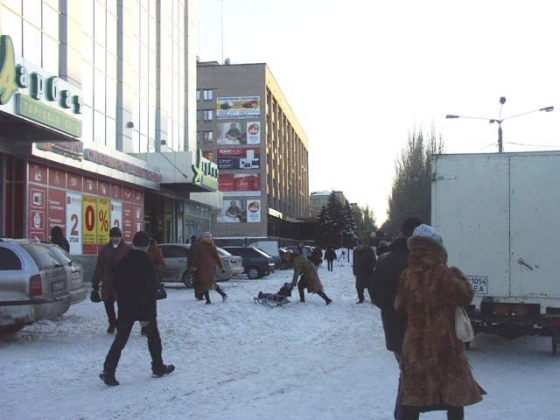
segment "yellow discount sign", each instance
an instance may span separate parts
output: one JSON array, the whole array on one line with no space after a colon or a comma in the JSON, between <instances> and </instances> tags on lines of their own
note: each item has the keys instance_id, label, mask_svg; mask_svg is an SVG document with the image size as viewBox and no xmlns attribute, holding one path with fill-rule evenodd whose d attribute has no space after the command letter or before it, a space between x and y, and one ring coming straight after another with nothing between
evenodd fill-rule
<instances>
[{"instance_id":1,"label":"yellow discount sign","mask_svg":"<svg viewBox=\"0 0 560 420\"><path fill-rule=\"evenodd\" d=\"M83 224L82 228L83 236L83 245L86 246L97 245L96 236L96 229L97 207L97 197L84 195L83 198L83 218L82 216Z\"/></svg>"},{"instance_id":2,"label":"yellow discount sign","mask_svg":"<svg viewBox=\"0 0 560 420\"><path fill-rule=\"evenodd\" d=\"M105 244L109 242L110 215L110 199L106 198L97 198L97 244Z\"/></svg>"}]
</instances>

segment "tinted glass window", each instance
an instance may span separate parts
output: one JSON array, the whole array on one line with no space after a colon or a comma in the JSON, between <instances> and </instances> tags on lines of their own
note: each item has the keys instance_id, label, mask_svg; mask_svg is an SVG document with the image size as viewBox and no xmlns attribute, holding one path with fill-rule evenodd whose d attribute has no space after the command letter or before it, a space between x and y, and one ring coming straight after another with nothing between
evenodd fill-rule
<instances>
[{"instance_id":1,"label":"tinted glass window","mask_svg":"<svg viewBox=\"0 0 560 420\"><path fill-rule=\"evenodd\" d=\"M160 246L160 248L165 259L166 258L182 258L187 257L188 253L188 248L179 246L167 245L163 245L165 246Z\"/></svg>"},{"instance_id":2,"label":"tinted glass window","mask_svg":"<svg viewBox=\"0 0 560 420\"><path fill-rule=\"evenodd\" d=\"M228 257L232 255L232 254L225 250L219 247L217 247L218 254L222 257Z\"/></svg>"},{"instance_id":3,"label":"tinted glass window","mask_svg":"<svg viewBox=\"0 0 560 420\"><path fill-rule=\"evenodd\" d=\"M0 270L19 270L23 267L19 258L14 252L9 249L4 248L0 248Z\"/></svg>"},{"instance_id":4,"label":"tinted glass window","mask_svg":"<svg viewBox=\"0 0 560 420\"><path fill-rule=\"evenodd\" d=\"M38 266L39 270L43 270L61 265L48 250L41 246L36 244L22 244L21 246L28 252Z\"/></svg>"},{"instance_id":5,"label":"tinted glass window","mask_svg":"<svg viewBox=\"0 0 560 420\"><path fill-rule=\"evenodd\" d=\"M68 256L68 255L64 250L57 246L46 246L48 247L44 247L49 250L61 265L68 265L71 261L71 260Z\"/></svg>"}]
</instances>

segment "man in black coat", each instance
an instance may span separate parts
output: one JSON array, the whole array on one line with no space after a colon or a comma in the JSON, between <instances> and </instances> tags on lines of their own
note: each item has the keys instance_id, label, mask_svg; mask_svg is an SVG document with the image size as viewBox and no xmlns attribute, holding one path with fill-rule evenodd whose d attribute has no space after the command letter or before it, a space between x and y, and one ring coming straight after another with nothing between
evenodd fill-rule
<instances>
[{"instance_id":1,"label":"man in black coat","mask_svg":"<svg viewBox=\"0 0 560 420\"><path fill-rule=\"evenodd\" d=\"M176 368L172 365L164 365L162 358L162 346L156 319L157 315L156 304L156 294L157 278L155 266L148 256L146 252L150 242L150 236L143 230L134 235L132 248L117 264L115 268L114 285L118 295L118 324L116 337L105 359L103 372L99 375L105 384L112 386L120 385L115 376L116 370L122 351L126 345L135 321L139 321L146 332L149 350L152 360L152 369L153 377L161 377L170 373Z\"/></svg>"},{"instance_id":2,"label":"man in black coat","mask_svg":"<svg viewBox=\"0 0 560 420\"><path fill-rule=\"evenodd\" d=\"M366 246L362 238L358 238L356 244L353 254L353 273L356 278L356 282L355 284L358 296L357 304L360 304L364 302L364 290L367 288L373 303L373 299L370 292L371 284L376 264L376 258L375 251L370 246Z\"/></svg>"},{"instance_id":3,"label":"man in black coat","mask_svg":"<svg viewBox=\"0 0 560 420\"><path fill-rule=\"evenodd\" d=\"M406 327L406 317L397 313L394 307L395 298L399 279L402 273L407 267L407 259L409 251L407 245L407 240L412 234L415 228L423 222L417 218L409 218L401 225L401 232L403 236L398 238L389 245L389 250L379 256L375 270L371 290L373 302L380 308L382 321L385 335L386 348L394 353L396 359L400 364L400 355ZM395 404L394 417L398 420L402 419L403 413L398 403L398 396Z\"/></svg>"}]
</instances>

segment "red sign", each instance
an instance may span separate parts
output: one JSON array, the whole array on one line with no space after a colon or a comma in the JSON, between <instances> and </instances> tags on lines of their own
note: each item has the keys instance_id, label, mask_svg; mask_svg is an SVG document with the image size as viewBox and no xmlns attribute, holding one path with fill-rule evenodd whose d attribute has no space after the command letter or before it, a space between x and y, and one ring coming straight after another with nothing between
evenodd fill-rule
<instances>
[{"instance_id":1,"label":"red sign","mask_svg":"<svg viewBox=\"0 0 560 420\"><path fill-rule=\"evenodd\" d=\"M98 192L97 184L97 180L91 178L85 177L83 179L83 191L89 194L97 194Z\"/></svg>"},{"instance_id":2,"label":"red sign","mask_svg":"<svg viewBox=\"0 0 560 420\"><path fill-rule=\"evenodd\" d=\"M124 202L122 206L123 208L122 224L123 240L127 243L132 243L134 221L133 214L133 205L130 203Z\"/></svg>"},{"instance_id":3,"label":"red sign","mask_svg":"<svg viewBox=\"0 0 560 420\"><path fill-rule=\"evenodd\" d=\"M260 174L219 174L219 190L225 194L223 195L236 196L261 196L261 183Z\"/></svg>"},{"instance_id":4,"label":"red sign","mask_svg":"<svg viewBox=\"0 0 560 420\"><path fill-rule=\"evenodd\" d=\"M50 188L48 192L48 227L49 233L51 228L55 226L60 226L65 232L65 223L66 221L65 212L66 202L65 204L66 195L65 191L52 188Z\"/></svg>"},{"instance_id":5,"label":"red sign","mask_svg":"<svg viewBox=\"0 0 560 420\"><path fill-rule=\"evenodd\" d=\"M82 176L80 175L75 174L71 173L67 173L67 187L70 191L71 190L79 192L82 192L83 187L83 183Z\"/></svg>"},{"instance_id":6,"label":"red sign","mask_svg":"<svg viewBox=\"0 0 560 420\"><path fill-rule=\"evenodd\" d=\"M29 185L29 194L28 201L29 205L28 224L29 227L28 234L30 238L36 238L40 240L48 240L47 229L47 188L42 186L34 185Z\"/></svg>"},{"instance_id":7,"label":"red sign","mask_svg":"<svg viewBox=\"0 0 560 420\"><path fill-rule=\"evenodd\" d=\"M132 202L133 200L133 189L129 187L123 187L123 198L125 201L129 201Z\"/></svg>"},{"instance_id":8,"label":"red sign","mask_svg":"<svg viewBox=\"0 0 560 420\"><path fill-rule=\"evenodd\" d=\"M119 200L123 198L122 193L122 187L118 185L112 184L111 185L111 197L115 199L119 199Z\"/></svg>"},{"instance_id":9,"label":"red sign","mask_svg":"<svg viewBox=\"0 0 560 420\"><path fill-rule=\"evenodd\" d=\"M52 168L49 168L49 186L60 187L58 188L66 189L66 172L64 171Z\"/></svg>"},{"instance_id":10,"label":"red sign","mask_svg":"<svg viewBox=\"0 0 560 420\"><path fill-rule=\"evenodd\" d=\"M106 182L98 181L98 193L100 196L109 197L111 196L111 191L110 184Z\"/></svg>"},{"instance_id":11,"label":"red sign","mask_svg":"<svg viewBox=\"0 0 560 420\"><path fill-rule=\"evenodd\" d=\"M29 165L29 181L35 183L44 184L42 185L47 185L47 167L33 163Z\"/></svg>"}]
</instances>

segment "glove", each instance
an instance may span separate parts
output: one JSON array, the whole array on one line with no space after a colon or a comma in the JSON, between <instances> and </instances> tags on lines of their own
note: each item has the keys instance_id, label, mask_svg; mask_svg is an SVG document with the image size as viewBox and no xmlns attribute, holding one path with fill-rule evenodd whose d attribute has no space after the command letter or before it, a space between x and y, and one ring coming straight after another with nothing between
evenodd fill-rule
<instances>
[{"instance_id":1,"label":"glove","mask_svg":"<svg viewBox=\"0 0 560 420\"><path fill-rule=\"evenodd\" d=\"M91 302L96 303L101 302L101 297L97 289L93 289L90 295L90 298Z\"/></svg>"}]
</instances>

